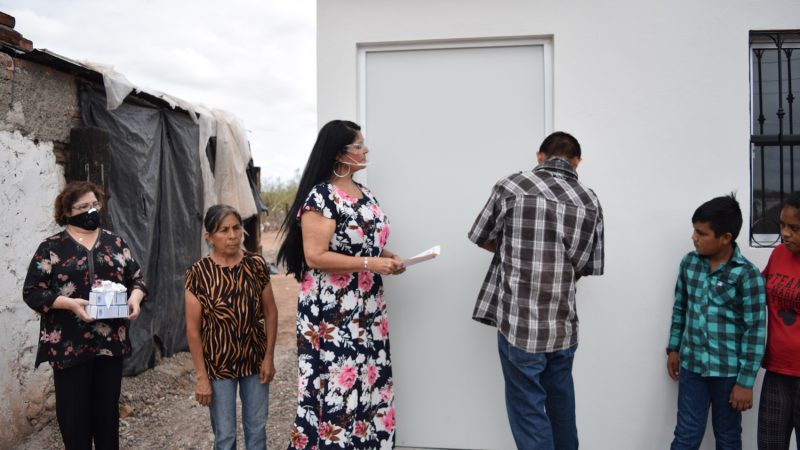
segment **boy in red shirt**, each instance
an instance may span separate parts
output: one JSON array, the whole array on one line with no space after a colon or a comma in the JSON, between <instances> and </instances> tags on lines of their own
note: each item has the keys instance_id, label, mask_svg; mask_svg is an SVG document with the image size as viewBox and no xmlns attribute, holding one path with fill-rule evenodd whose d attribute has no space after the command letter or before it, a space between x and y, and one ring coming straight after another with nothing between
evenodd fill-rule
<instances>
[{"instance_id":1,"label":"boy in red shirt","mask_svg":"<svg viewBox=\"0 0 800 450\"><path fill-rule=\"evenodd\" d=\"M763 365L766 370L760 399L757 440L759 450L785 450L789 448L792 429L800 433L800 192L795 192L786 199L780 214L780 232L783 243L774 249L763 273L766 283L768 318L768 328L767 345Z\"/></svg>"}]
</instances>

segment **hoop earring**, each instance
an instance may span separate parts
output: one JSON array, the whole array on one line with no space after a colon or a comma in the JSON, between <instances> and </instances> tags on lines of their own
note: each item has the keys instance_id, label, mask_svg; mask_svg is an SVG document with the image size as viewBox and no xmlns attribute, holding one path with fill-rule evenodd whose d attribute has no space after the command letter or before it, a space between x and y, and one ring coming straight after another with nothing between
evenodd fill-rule
<instances>
[{"instance_id":1,"label":"hoop earring","mask_svg":"<svg viewBox=\"0 0 800 450\"><path fill-rule=\"evenodd\" d=\"M350 166L348 165L343 164L341 165L345 165L347 169L347 172L343 174L340 174L336 172L336 164L333 169L333 173L336 177L341 178L343 178L349 175L350 173Z\"/></svg>"}]
</instances>

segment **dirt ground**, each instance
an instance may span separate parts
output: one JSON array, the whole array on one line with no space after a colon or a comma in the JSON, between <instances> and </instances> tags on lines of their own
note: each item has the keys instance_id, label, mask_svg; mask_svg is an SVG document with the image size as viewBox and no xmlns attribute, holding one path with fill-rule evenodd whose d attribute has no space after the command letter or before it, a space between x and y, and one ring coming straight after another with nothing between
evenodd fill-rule
<instances>
[{"instance_id":1,"label":"dirt ground","mask_svg":"<svg viewBox=\"0 0 800 450\"><path fill-rule=\"evenodd\" d=\"M162 359L157 366L134 377L123 378L120 406L123 417L120 422L120 448L125 449L208 449L213 446L213 435L210 424L208 409L197 404L194 398L195 377L190 354L186 352ZM294 279L284 275L275 275L272 279L274 292L279 312L278 335L275 360L277 374L270 386L269 415L267 427L268 447L273 450L285 449L289 442L289 433L294 417L297 396L295 324L297 285ZM20 450L35 450L63 448L53 411L41 418L42 427L14 448ZM272 232L262 235L262 244L266 261L274 261L277 245L276 234ZM238 449L245 448L239 421Z\"/></svg>"}]
</instances>

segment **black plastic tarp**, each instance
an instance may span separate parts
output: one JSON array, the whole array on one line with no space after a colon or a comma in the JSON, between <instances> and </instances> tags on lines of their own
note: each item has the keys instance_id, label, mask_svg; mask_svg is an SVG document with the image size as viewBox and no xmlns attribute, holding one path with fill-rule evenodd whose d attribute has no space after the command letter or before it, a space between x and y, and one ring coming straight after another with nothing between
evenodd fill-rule
<instances>
[{"instance_id":1,"label":"black plastic tarp","mask_svg":"<svg viewBox=\"0 0 800 450\"><path fill-rule=\"evenodd\" d=\"M139 318L131 323L130 334L134 351L125 363L125 375L135 374L152 367L157 351L165 357L187 349L184 310L184 277L186 269L201 257L202 185L198 151L199 127L185 112L156 105L131 97L115 110L107 111L105 93L85 84L81 89L81 117L83 124L107 130L110 136L111 166L106 184L110 195L107 213L112 229L127 241L142 268L149 292Z\"/></svg>"}]
</instances>

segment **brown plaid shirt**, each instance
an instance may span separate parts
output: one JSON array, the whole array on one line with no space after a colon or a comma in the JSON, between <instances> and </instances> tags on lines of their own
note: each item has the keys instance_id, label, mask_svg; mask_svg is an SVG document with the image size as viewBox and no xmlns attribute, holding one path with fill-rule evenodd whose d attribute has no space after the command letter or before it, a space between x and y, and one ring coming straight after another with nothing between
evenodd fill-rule
<instances>
[{"instance_id":1,"label":"brown plaid shirt","mask_svg":"<svg viewBox=\"0 0 800 450\"><path fill-rule=\"evenodd\" d=\"M475 320L498 328L511 344L528 352L551 352L565 349L577 344L578 320L575 301L575 283L580 276L602 274L604 257L602 208L595 193L579 182L577 174L568 162L559 158L552 158L531 170L511 175L497 182L490 197L468 234L470 240L479 245L491 241L497 242L497 249L481 288L473 314Z\"/></svg>"}]
</instances>

